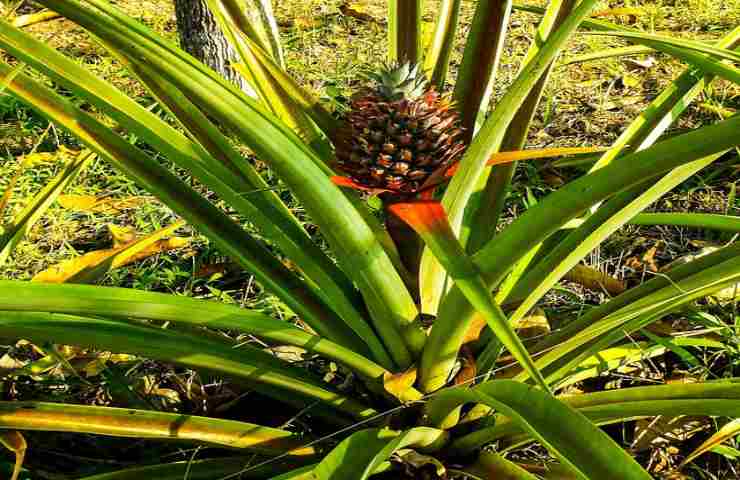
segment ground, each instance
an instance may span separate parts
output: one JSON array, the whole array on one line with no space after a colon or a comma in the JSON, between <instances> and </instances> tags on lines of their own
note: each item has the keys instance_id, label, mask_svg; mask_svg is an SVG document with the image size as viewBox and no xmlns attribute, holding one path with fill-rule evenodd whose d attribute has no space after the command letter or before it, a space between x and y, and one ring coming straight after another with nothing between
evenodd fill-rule
<instances>
[{"instance_id":1,"label":"ground","mask_svg":"<svg viewBox=\"0 0 740 480\"><path fill-rule=\"evenodd\" d=\"M627 44L611 37L579 34L569 45L552 74L526 147L609 146L637 113L686 68L684 64L658 53L574 63L579 55ZM339 0L283 0L274 2L289 72L340 114L352 93L363 81L363 73L375 66L386 50L384 2L377 0L350 2L351 9L364 15L342 12ZM217 413L230 418L243 418L236 407L245 399L228 385L195 378L192 373L144 360L115 362L113 367L97 372L90 365L95 355L77 357L74 369L91 369L78 376L59 370L2 384L4 398L67 400L101 405L138 404L153 408L198 413ZM118 198L143 197L144 201L113 211L90 211L53 206L0 269L0 278L29 279L52 265L87 252L111 247L108 224L128 227L148 233L173 222L173 214L141 188L102 162L96 162L64 193ZM255 285L249 273L237 270L203 238L185 228L181 232L195 237L188 246L110 272L103 284L178 293L242 304L289 317L290 311ZM680 257L728 241L731 235L693 229L627 226L614 235L587 259L589 264L623 281L634 282ZM740 24L740 0L627 0L601 2L598 9L639 8L641 13L609 18L644 30L712 42ZM75 435L31 435L36 461L45 456L56 471L73 472L82 460L105 463L123 463L166 455L185 459L192 451L154 448L151 442L126 442ZM56 151L60 145L75 147L76 141L6 95L0 94L0 192L4 191L20 168L23 154ZM651 208L656 211L684 211L740 214L734 188L738 178L738 152L733 152L676 189ZM80 29L67 20L54 20L28 29L148 106L152 101L145 90ZM578 167L555 168L538 162L521 165L507 207L508 218L523 210L528 196L541 197L579 172ZM740 110L740 87L716 80L668 134L711 122ZM493 95L493 105L515 76L536 27L537 16L515 11ZM177 40L171 0L117 0L116 6L173 40ZM59 162L41 161L19 176L3 220L8 219L61 168ZM598 302L604 293L588 291L575 284L566 284L549 296L543 306L552 319L587 302ZM31 346L13 342L0 349L0 372L41 356ZM718 374L717 364L731 369L738 356L722 351L691 374L700 377ZM466 0L450 78L454 78L462 54L461 47L475 4ZM734 307L707 304L700 317L734 318ZM426 2L425 27L431 29L435 2ZM720 458L713 458L719 472L732 472L732 465ZM721 338L729 345L737 344L737 336ZM292 421L289 417L273 419L275 425ZM263 174L275 184L267 169Z\"/></svg>"}]
</instances>

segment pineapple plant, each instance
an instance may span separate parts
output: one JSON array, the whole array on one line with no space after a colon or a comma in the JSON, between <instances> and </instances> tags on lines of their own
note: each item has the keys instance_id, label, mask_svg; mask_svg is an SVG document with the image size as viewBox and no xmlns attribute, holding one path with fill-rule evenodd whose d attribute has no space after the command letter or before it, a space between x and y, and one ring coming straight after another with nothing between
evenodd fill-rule
<instances>
[{"instance_id":1,"label":"pineapple plant","mask_svg":"<svg viewBox=\"0 0 740 480\"><path fill-rule=\"evenodd\" d=\"M738 417L738 378L638 387L573 395L571 385L604 373L601 359L620 351L619 366L646 358L642 344L633 358L630 335L707 295L740 282L740 241L655 277L602 304L563 319L563 327L526 346L512 327L576 264L610 234L666 192L740 144L738 115L664 140L658 138L716 75L739 84L735 66L740 29L730 32L715 46L632 31L588 17L597 0L549 1L546 10L528 6L543 17L521 71L466 146L460 125L469 126L487 109L486 89L495 74L512 2L477 2L456 82L454 103L429 85L444 85L461 2L445 2L424 65L430 81L413 62L391 65L372 77L374 86L358 94L343 124L281 68L278 34L241 15L244 0L204 0L243 60L239 65L260 96L253 99L104 0L36 0L40 4L91 31L150 91L159 104L180 122L169 122L36 38L0 19L0 48L22 63L0 62L3 89L78 137L86 147L148 190L209 239L286 307L274 317L261 310L199 298L100 286L0 280L0 335L41 344L73 344L111 352L126 352L231 379L255 393L283 403L303 419L281 427L170 412L31 401L0 400L0 440L19 430L47 430L196 442L244 451L230 458L207 451L165 464L136 466L112 473L102 462L86 480L157 478L161 480L248 478L337 480L400 477L421 457L442 476L531 478L564 470L569 478L647 480L652 476L598 425L639 417L699 415ZM620 35L689 61L693 65L647 108L590 170L533 204L513 222L502 226L494 207L503 203L515 167L489 162L495 153L520 148L553 62L578 26ZM412 228L424 242L424 256L416 261L393 244L371 210L352 193L330 183L335 149L339 166L348 176L342 184L382 193L388 211ZM389 0L389 57L421 60L421 0ZM323 241L315 242L298 216L232 145L238 139L265 162L301 204ZM487 448L536 441L560 463L521 464ZM296 347L337 366L336 375L320 377L300 362L272 355L276 346ZM439 202L424 198L460 158L459 168ZM218 197L217 203L170 170L160 154ZM239 333L259 341L238 344L205 328ZM107 123L111 119L151 148L144 149ZM61 95L35 78L38 72L73 95ZM498 367L506 349L515 361L504 373ZM249 0L255 10L265 12L269 0ZM408 263L425 266L408 280ZM433 310L435 317L428 328L419 320ZM295 313L295 324L282 316L285 309ZM98 108L93 116L79 105Z\"/></svg>"},{"instance_id":2,"label":"pineapple plant","mask_svg":"<svg viewBox=\"0 0 740 480\"><path fill-rule=\"evenodd\" d=\"M430 83L418 64L405 63L386 65L378 72L367 76L375 84L361 91L352 99L350 111L336 137L336 152L339 167L358 187L373 190L386 190L394 194L406 197L434 187L444 176L446 169L460 157L465 148L459 114L448 96L440 94Z\"/></svg>"}]
</instances>

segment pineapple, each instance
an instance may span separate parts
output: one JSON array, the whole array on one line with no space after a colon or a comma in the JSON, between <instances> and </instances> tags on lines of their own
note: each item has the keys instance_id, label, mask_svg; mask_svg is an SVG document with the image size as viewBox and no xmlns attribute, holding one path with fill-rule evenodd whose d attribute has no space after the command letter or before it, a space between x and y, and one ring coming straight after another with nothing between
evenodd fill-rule
<instances>
[{"instance_id":1,"label":"pineapple","mask_svg":"<svg viewBox=\"0 0 740 480\"><path fill-rule=\"evenodd\" d=\"M350 111L344 125L338 133L336 146L339 169L346 173L359 186L372 190L376 189L385 190L404 196L410 196L432 187L443 179L445 170L458 159L465 147L459 122L459 115L448 98L440 95L429 83L418 65L404 64L385 67L382 71L368 77L375 83L374 88L368 88L353 98Z\"/></svg>"}]
</instances>

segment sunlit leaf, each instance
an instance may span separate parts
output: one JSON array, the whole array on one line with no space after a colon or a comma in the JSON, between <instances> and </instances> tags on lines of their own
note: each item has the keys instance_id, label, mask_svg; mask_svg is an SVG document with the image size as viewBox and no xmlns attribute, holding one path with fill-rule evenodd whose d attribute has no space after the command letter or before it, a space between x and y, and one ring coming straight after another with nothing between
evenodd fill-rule
<instances>
[{"instance_id":1,"label":"sunlit leaf","mask_svg":"<svg viewBox=\"0 0 740 480\"><path fill-rule=\"evenodd\" d=\"M436 395L428 402L426 410L432 424L440 424L452 410L465 403L483 403L505 414L516 425L538 440L574 471L579 479L631 479L650 480L650 476L633 458L607 435L571 406L557 399L546 392L518 382L507 380L493 380L470 389L449 389Z\"/></svg>"},{"instance_id":2,"label":"sunlit leaf","mask_svg":"<svg viewBox=\"0 0 740 480\"><path fill-rule=\"evenodd\" d=\"M311 456L315 454L315 448L304 446L306 442L297 435L287 431L237 421L169 413L130 409L35 402L0 402L0 425L4 428L84 433L141 438L178 439L203 442L234 448L244 448L263 453L286 453L292 456Z\"/></svg>"}]
</instances>

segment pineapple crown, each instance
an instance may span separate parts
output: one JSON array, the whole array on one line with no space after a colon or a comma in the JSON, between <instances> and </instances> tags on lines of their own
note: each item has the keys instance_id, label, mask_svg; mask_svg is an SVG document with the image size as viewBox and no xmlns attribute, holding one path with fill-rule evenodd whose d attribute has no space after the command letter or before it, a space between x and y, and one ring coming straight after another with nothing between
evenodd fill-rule
<instances>
[{"instance_id":1,"label":"pineapple crown","mask_svg":"<svg viewBox=\"0 0 740 480\"><path fill-rule=\"evenodd\" d=\"M384 98L389 101L394 101L406 98L411 99L419 98L425 93L428 88L429 84L425 74L421 69L419 64L414 64L410 62L385 64L379 72L375 73L371 73L366 76L377 84L377 92Z\"/></svg>"}]
</instances>

